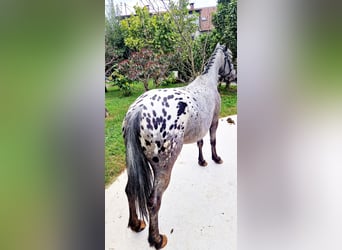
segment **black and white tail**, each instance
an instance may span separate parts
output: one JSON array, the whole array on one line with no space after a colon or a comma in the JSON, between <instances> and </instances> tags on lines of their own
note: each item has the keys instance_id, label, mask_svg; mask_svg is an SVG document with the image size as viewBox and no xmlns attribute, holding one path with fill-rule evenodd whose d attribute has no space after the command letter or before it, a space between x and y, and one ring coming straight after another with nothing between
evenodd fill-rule
<instances>
[{"instance_id":1,"label":"black and white tail","mask_svg":"<svg viewBox=\"0 0 342 250\"><path fill-rule=\"evenodd\" d=\"M135 200L141 218L145 217L147 221L148 219L147 202L151 192L153 184L153 175L152 170L145 155L141 146L140 139L140 112L138 111L126 118L126 125L124 129L124 137L126 149L126 164L128 176L128 180L126 188L126 192Z\"/></svg>"}]
</instances>

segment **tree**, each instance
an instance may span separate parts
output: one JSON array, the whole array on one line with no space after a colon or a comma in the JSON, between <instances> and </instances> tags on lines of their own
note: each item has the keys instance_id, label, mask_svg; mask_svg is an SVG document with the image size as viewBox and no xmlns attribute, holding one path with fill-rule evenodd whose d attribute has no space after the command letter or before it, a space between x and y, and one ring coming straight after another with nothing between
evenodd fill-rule
<instances>
[{"instance_id":1,"label":"tree","mask_svg":"<svg viewBox=\"0 0 342 250\"><path fill-rule=\"evenodd\" d=\"M203 72L205 64L208 60L215 48L218 41L218 37L212 32L208 32L210 33L204 33L200 35L195 39L193 47L194 58L196 70L198 72Z\"/></svg>"},{"instance_id":2,"label":"tree","mask_svg":"<svg viewBox=\"0 0 342 250\"><path fill-rule=\"evenodd\" d=\"M114 6L113 0L109 0L109 6L107 10L107 14L105 18L105 75L110 76L113 70L113 66L118 62L126 58L128 54L128 49L124 42L124 38L122 34L121 28L118 17L116 16L116 12Z\"/></svg>"},{"instance_id":3,"label":"tree","mask_svg":"<svg viewBox=\"0 0 342 250\"><path fill-rule=\"evenodd\" d=\"M166 12L160 12L155 6L159 5L153 0L147 0L149 5L154 10L152 15L147 8L135 7L135 15L121 21L122 30L125 38L124 40L126 45L133 50L138 51L144 48L150 49L157 55L169 54L171 51L177 60L174 65L170 64L173 70L177 70L187 80L198 75L193 48L194 48L194 36L197 29L196 19L197 21L199 16L195 13L189 13L188 6L188 0L179 0L178 3L171 1L166 2L162 0Z\"/></svg>"},{"instance_id":4,"label":"tree","mask_svg":"<svg viewBox=\"0 0 342 250\"><path fill-rule=\"evenodd\" d=\"M160 54L168 53L174 50L174 45L176 41L175 24L171 20L171 16L167 13L158 13L150 14L147 7L140 8L142 7L135 6L134 8L136 14L128 18L121 21L121 28L124 35L124 41L127 46L133 50L138 51L144 48L152 49L155 53Z\"/></svg>"},{"instance_id":5,"label":"tree","mask_svg":"<svg viewBox=\"0 0 342 250\"><path fill-rule=\"evenodd\" d=\"M225 44L229 47L233 54L233 57L236 58L237 56L237 0L218 0L217 13L213 17L213 23L216 29L212 32L218 37L218 42Z\"/></svg>"},{"instance_id":6,"label":"tree","mask_svg":"<svg viewBox=\"0 0 342 250\"><path fill-rule=\"evenodd\" d=\"M119 63L118 68L120 74L127 76L130 80L137 81L142 81L144 85L145 91L148 91L148 80L153 78L157 87L161 79L165 77L167 73L169 66L168 62L170 61L167 54L157 56L159 55L154 54L152 50L144 48L139 51L140 52L135 52L130 55L129 59L123 61Z\"/></svg>"},{"instance_id":7,"label":"tree","mask_svg":"<svg viewBox=\"0 0 342 250\"><path fill-rule=\"evenodd\" d=\"M196 70L196 66L194 50L195 39L194 38L199 25L195 24L199 17L195 12L189 13L188 6L190 1L186 0L179 0L177 3L171 0L166 4L165 0L162 0L165 8L172 18L176 28L177 38L177 43L174 52L179 60L177 64L177 69L185 78L187 80L194 78L200 73Z\"/></svg>"}]
</instances>

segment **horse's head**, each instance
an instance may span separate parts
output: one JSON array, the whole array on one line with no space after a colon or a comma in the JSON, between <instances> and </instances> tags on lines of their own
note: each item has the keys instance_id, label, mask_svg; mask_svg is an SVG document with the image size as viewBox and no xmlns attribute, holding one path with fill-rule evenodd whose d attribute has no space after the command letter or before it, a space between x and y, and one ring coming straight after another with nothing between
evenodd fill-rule
<instances>
[{"instance_id":1,"label":"horse's head","mask_svg":"<svg viewBox=\"0 0 342 250\"><path fill-rule=\"evenodd\" d=\"M224 55L224 60L221 67L220 66L219 74L221 79L228 82L235 82L237 81L237 77L236 70L234 69L232 52L225 46L221 46L219 44L216 46L220 46L220 48L221 48Z\"/></svg>"}]
</instances>

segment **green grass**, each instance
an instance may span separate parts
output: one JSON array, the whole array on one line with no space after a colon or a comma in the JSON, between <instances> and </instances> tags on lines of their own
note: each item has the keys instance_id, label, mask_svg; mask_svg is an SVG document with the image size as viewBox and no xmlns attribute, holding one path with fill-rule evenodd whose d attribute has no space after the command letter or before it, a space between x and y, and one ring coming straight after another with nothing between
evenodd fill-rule
<instances>
[{"instance_id":1,"label":"green grass","mask_svg":"<svg viewBox=\"0 0 342 250\"><path fill-rule=\"evenodd\" d=\"M113 182L118 175L125 169L125 150L123 138L121 132L121 126L125 115L129 107L135 100L139 96L144 92L143 85L141 84L134 84L133 87L132 96L124 97L122 92L115 86L107 88L109 89L105 96L105 105L111 115L105 119L105 184L106 186ZM236 86L231 86L228 90L223 86L218 89L221 95L221 112L220 116L222 117L238 113L237 112L237 91ZM167 87L183 86L180 84L168 86Z\"/></svg>"},{"instance_id":2,"label":"green grass","mask_svg":"<svg viewBox=\"0 0 342 250\"><path fill-rule=\"evenodd\" d=\"M220 117L225 117L230 115L237 114L237 87L236 85L234 86L230 86L229 90L228 88L227 90L225 86L219 87L219 91L221 95L221 108Z\"/></svg>"}]
</instances>

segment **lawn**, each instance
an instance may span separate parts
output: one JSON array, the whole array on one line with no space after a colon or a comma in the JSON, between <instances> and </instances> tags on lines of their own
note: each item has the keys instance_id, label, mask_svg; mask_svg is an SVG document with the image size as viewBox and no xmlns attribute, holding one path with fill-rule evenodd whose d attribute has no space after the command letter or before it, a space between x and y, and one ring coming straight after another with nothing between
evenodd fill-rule
<instances>
[{"instance_id":1,"label":"lawn","mask_svg":"<svg viewBox=\"0 0 342 250\"><path fill-rule=\"evenodd\" d=\"M106 186L114 181L117 176L125 169L125 150L124 143L121 132L121 126L125 115L131 103L144 92L143 85L141 84L135 84L131 96L125 97L118 87L114 86L108 88L108 91L105 95L105 105L110 114L110 116L105 119L105 184ZM218 89L221 95L221 111L220 116L223 117L237 113L237 90L236 86L231 86L228 90L223 86ZM182 85L172 85L173 87Z\"/></svg>"}]
</instances>

